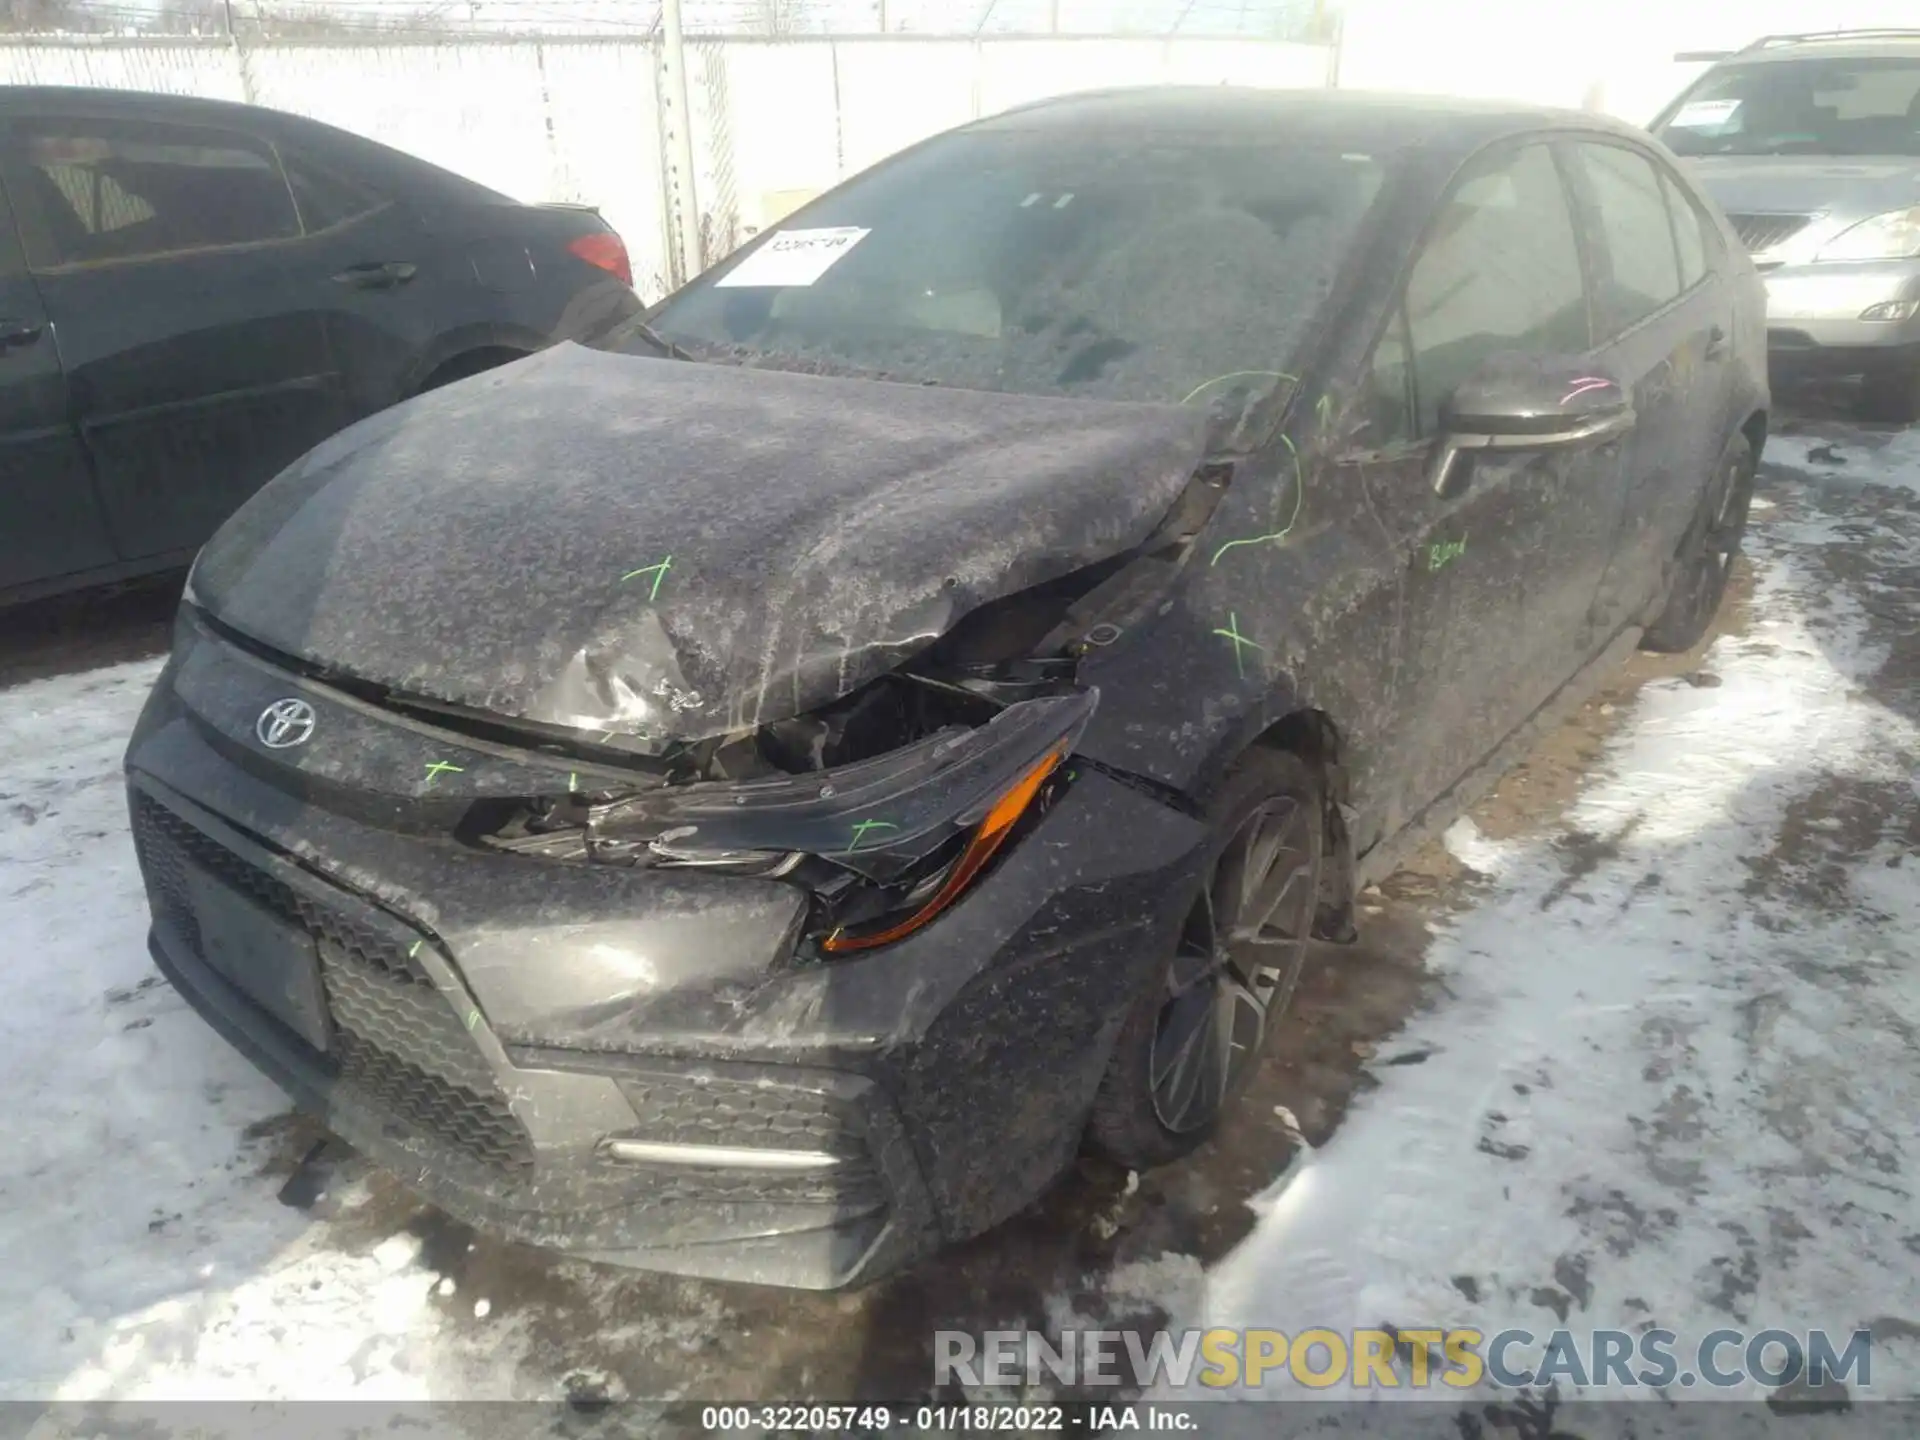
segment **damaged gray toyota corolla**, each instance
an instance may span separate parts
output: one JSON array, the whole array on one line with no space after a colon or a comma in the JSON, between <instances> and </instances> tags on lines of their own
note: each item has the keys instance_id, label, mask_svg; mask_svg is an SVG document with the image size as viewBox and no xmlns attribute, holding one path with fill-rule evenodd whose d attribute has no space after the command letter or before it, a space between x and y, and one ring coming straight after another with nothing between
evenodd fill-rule
<instances>
[{"instance_id":1,"label":"damaged gray toyota corolla","mask_svg":"<svg viewBox=\"0 0 1920 1440\"><path fill-rule=\"evenodd\" d=\"M201 554L126 769L159 966L219 1029L344 1137L458 1217L523 1240L641 1267L805 1286L857 1284L990 1226L1030 1201L1085 1144L1135 1168L1177 1159L1221 1125L1288 1001L1310 941L1351 938L1351 895L1507 764L1531 726L1580 695L1626 646L1688 647L1710 624L1738 544L1765 418L1763 303L1755 275L1715 212L1646 137L1585 117L1433 102L1205 89L1119 92L1036 105L926 142L838 188L685 288L601 352L565 347L421 397L329 440L260 492Z\"/></svg>"}]
</instances>

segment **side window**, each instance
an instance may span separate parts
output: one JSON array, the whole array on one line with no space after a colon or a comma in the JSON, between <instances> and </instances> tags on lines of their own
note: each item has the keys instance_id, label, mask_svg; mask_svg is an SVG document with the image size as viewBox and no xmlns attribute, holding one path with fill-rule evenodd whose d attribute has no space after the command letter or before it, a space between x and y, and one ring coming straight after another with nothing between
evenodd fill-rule
<instances>
[{"instance_id":1,"label":"side window","mask_svg":"<svg viewBox=\"0 0 1920 1440\"><path fill-rule=\"evenodd\" d=\"M1661 176L1663 189L1671 217L1678 253L1682 288L1690 288L1705 277L1708 267L1705 221L1697 206L1671 176L1663 171Z\"/></svg>"},{"instance_id":2,"label":"side window","mask_svg":"<svg viewBox=\"0 0 1920 1440\"><path fill-rule=\"evenodd\" d=\"M1410 383L1411 377L1405 306L1397 306L1388 326L1376 346L1360 403L1362 426L1358 437L1368 448L1379 448L1409 439L1414 433Z\"/></svg>"},{"instance_id":3,"label":"side window","mask_svg":"<svg viewBox=\"0 0 1920 1440\"><path fill-rule=\"evenodd\" d=\"M30 263L36 269L129 259L296 236L300 229L287 184L269 150L242 136L196 127L72 118L28 119L16 125L16 151L29 219L25 229Z\"/></svg>"},{"instance_id":4,"label":"side window","mask_svg":"<svg viewBox=\"0 0 1920 1440\"><path fill-rule=\"evenodd\" d=\"M1418 435L1434 433L1442 401L1494 353L1515 351L1548 354L1583 354L1592 347L1587 302L1569 198L1550 149L1541 143L1485 159L1455 186L1410 274L1405 295Z\"/></svg>"},{"instance_id":5,"label":"side window","mask_svg":"<svg viewBox=\"0 0 1920 1440\"><path fill-rule=\"evenodd\" d=\"M1650 159L1621 146L1584 143L1575 147L1587 176L1599 231L1610 261L1611 277L1597 298L1603 336L1610 339L1673 300L1683 289L1679 259L1658 172Z\"/></svg>"},{"instance_id":6,"label":"side window","mask_svg":"<svg viewBox=\"0 0 1920 1440\"><path fill-rule=\"evenodd\" d=\"M376 210L386 203L385 198L366 186L298 152L282 150L281 157L304 231L309 234L333 228Z\"/></svg>"}]
</instances>

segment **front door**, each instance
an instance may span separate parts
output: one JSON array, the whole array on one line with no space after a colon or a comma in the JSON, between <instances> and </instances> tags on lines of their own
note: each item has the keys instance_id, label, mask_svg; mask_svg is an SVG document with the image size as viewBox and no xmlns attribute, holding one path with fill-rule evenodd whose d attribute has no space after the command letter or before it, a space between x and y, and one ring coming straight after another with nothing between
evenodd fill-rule
<instances>
[{"instance_id":1,"label":"front door","mask_svg":"<svg viewBox=\"0 0 1920 1440\"><path fill-rule=\"evenodd\" d=\"M1412 819L1482 761L1556 693L1607 641L1592 606L1610 556L1622 500L1619 444L1565 450L1478 453L1465 484L1446 497L1436 493L1428 472L1444 399L1494 353L1584 356L1592 346L1584 257L1561 165L1548 144L1499 147L1475 159L1458 178L1408 271L1401 303L1376 349L1364 397L1369 453L1350 462L1396 548L1402 568L1403 621L1397 666L1395 759L1401 782L1389 803L1386 830Z\"/></svg>"},{"instance_id":2,"label":"front door","mask_svg":"<svg viewBox=\"0 0 1920 1440\"><path fill-rule=\"evenodd\" d=\"M0 193L0 592L113 563L115 553L94 493L91 475L68 414L66 381L60 361L58 338L27 272L5 196Z\"/></svg>"},{"instance_id":3,"label":"front door","mask_svg":"<svg viewBox=\"0 0 1920 1440\"><path fill-rule=\"evenodd\" d=\"M323 313L296 285L302 231L288 184L271 147L236 131L167 122L131 122L79 113L30 116L13 124L5 177L21 213L23 239L46 311L59 337L76 422L90 458L114 546L125 560L187 555L269 477L329 434L347 418L329 359Z\"/></svg>"}]
</instances>

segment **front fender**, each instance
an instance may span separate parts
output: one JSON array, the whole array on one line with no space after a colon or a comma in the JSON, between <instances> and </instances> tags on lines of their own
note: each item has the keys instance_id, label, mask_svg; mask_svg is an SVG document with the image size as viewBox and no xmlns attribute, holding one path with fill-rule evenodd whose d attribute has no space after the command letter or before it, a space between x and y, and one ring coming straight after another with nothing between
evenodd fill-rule
<instances>
[{"instance_id":1,"label":"front fender","mask_svg":"<svg viewBox=\"0 0 1920 1440\"><path fill-rule=\"evenodd\" d=\"M1362 475L1322 461L1302 441L1300 457L1283 445L1276 466L1243 468L1212 519L1175 589L1147 620L1082 660L1079 679L1102 690L1102 706L1079 748L1089 759L1164 787L1202 806L1248 746L1272 737L1311 753L1327 767L1329 790L1337 805L1358 807L1353 841L1363 847L1377 837L1385 780L1379 740L1391 734L1401 623L1400 568L1395 551L1367 507Z\"/></svg>"}]
</instances>

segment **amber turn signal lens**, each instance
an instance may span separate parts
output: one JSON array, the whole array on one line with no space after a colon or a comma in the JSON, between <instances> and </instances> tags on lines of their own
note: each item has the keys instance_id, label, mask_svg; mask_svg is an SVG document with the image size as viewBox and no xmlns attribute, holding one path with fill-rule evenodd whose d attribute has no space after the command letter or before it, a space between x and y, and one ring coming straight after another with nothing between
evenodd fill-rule
<instances>
[{"instance_id":1,"label":"amber turn signal lens","mask_svg":"<svg viewBox=\"0 0 1920 1440\"><path fill-rule=\"evenodd\" d=\"M975 831L941 887L919 910L895 925L874 933L852 935L838 929L821 944L828 953L841 954L875 948L895 942L925 926L958 899L976 875L995 854L1036 795L1044 781L1065 757L1066 749L1063 744L1050 751L999 798Z\"/></svg>"}]
</instances>

